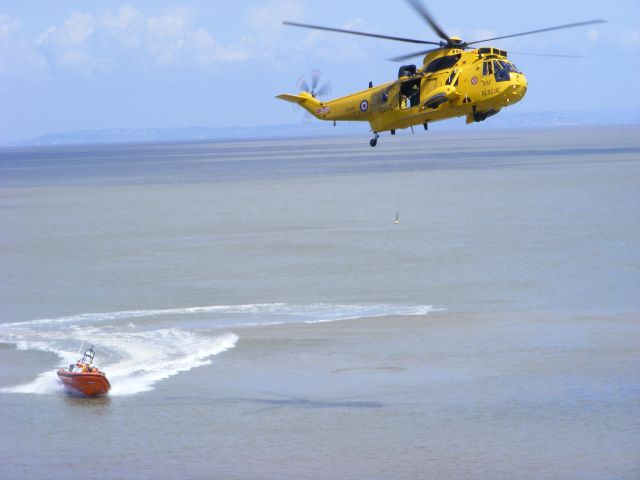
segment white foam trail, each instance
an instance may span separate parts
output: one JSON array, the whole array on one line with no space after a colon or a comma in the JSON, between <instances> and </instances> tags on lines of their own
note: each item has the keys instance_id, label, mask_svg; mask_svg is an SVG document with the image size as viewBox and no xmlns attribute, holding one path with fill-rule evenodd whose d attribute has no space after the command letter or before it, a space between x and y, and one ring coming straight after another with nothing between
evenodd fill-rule
<instances>
[{"instance_id":1,"label":"white foam trail","mask_svg":"<svg viewBox=\"0 0 640 480\"><path fill-rule=\"evenodd\" d=\"M130 395L151 390L154 384L159 381L200 366L211 364L211 357L219 354L235 346L238 338L235 334L225 334L213 339L196 339L194 335L178 329L168 329L149 333L144 348L140 348L140 338L121 339L120 346L130 351L134 348L135 356L123 361L104 367L112 386L111 395Z\"/></svg>"},{"instance_id":2,"label":"white foam trail","mask_svg":"<svg viewBox=\"0 0 640 480\"><path fill-rule=\"evenodd\" d=\"M134 333L110 333L96 327L83 332L83 336L91 337L103 351L115 352L120 361L101 361L97 364L107 375L112 385L111 395L129 395L151 390L155 384L159 381L200 366L211 364L211 357L219 354L235 346L238 338L235 334L228 333L214 337L192 333L176 328ZM31 382L1 389L0 392L11 393L54 394L63 390L55 371L48 371L41 374ZM75 362L75 353L48 346L45 350L56 353L60 358L68 362ZM23 346L32 349L40 345L39 342L30 343L26 342Z\"/></svg>"},{"instance_id":3,"label":"white foam trail","mask_svg":"<svg viewBox=\"0 0 640 480\"><path fill-rule=\"evenodd\" d=\"M119 320L127 320L138 318L166 316L175 319L175 317L203 314L212 314L213 318L225 319L239 317L245 320L233 325L238 326L253 326L263 324L276 324L290 322L305 322L312 323L322 321L333 321L367 317L375 317L391 315L422 315L439 310L430 305L359 304L326 304L320 303L303 305L280 303L261 303L259 304L227 305L220 305L164 309L132 310L97 313L85 313L76 315L0 324L0 331L10 328L25 326L43 326L58 324L71 324L82 325Z\"/></svg>"},{"instance_id":4,"label":"white foam trail","mask_svg":"<svg viewBox=\"0 0 640 480\"><path fill-rule=\"evenodd\" d=\"M28 383L15 386L2 388L0 392L5 393L15 393L38 394L51 394L63 392L64 388L58 378L56 372L52 371L49 371L42 373L33 381Z\"/></svg>"},{"instance_id":5,"label":"white foam trail","mask_svg":"<svg viewBox=\"0 0 640 480\"><path fill-rule=\"evenodd\" d=\"M428 305L366 304L310 304L262 303L260 304L228 305L90 313L20 322L0 324L0 342L14 343L19 350L34 350L55 353L64 364L74 363L78 357L78 346L83 343L87 346L95 343L97 354L96 364L106 373L112 384L111 395L129 395L152 390L157 382L182 372L211 363L211 358L235 346L239 338L234 334L213 334L221 329L252 326L263 327L287 323L314 323L396 315L423 315L440 310ZM51 394L62 390L55 371L49 370L26 384L3 388L0 392ZM133 318L146 318L153 319L132 323Z\"/></svg>"},{"instance_id":6,"label":"white foam trail","mask_svg":"<svg viewBox=\"0 0 640 480\"><path fill-rule=\"evenodd\" d=\"M39 319L21 322L7 323L0 325L0 328L5 327L58 323L89 323L123 319L141 318L165 315L178 316L182 315L206 313L225 313L229 314L246 313L268 313L287 305L282 303L270 303L268 304L226 305L220 305L197 307L192 307L165 309L136 310L96 313L86 313L75 315L52 318Z\"/></svg>"}]
</instances>

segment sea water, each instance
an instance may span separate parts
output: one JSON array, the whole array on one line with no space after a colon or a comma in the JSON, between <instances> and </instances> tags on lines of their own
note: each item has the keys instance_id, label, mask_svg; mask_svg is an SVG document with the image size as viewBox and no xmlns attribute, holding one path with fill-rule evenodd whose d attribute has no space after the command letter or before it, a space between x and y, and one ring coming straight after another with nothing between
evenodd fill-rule
<instances>
[{"instance_id":1,"label":"sea water","mask_svg":"<svg viewBox=\"0 0 640 480\"><path fill-rule=\"evenodd\" d=\"M173 478L172 465L187 478L541 478L635 478L640 472L638 377L640 289L640 129L628 127L415 135L382 139L374 150L361 138L2 149L0 159L0 402L6 416L0 440L0 478L67 478L85 471L90 461L76 456L76 447L89 448L106 478ZM114 388L108 398L95 400L67 398L55 376L55 368L76 361L81 347L92 345Z\"/></svg>"}]
</instances>

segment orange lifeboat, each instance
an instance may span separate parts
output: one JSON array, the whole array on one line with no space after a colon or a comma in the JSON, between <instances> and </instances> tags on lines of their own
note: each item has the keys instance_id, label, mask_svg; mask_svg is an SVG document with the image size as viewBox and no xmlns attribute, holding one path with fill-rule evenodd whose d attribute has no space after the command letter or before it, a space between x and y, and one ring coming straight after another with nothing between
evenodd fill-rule
<instances>
[{"instance_id":1,"label":"orange lifeboat","mask_svg":"<svg viewBox=\"0 0 640 480\"><path fill-rule=\"evenodd\" d=\"M95 354L92 347L86 350L81 360L69 366L69 369L58 369L57 374L67 391L72 394L90 397L105 395L109 392L111 386L105 374L96 367L92 365Z\"/></svg>"}]
</instances>

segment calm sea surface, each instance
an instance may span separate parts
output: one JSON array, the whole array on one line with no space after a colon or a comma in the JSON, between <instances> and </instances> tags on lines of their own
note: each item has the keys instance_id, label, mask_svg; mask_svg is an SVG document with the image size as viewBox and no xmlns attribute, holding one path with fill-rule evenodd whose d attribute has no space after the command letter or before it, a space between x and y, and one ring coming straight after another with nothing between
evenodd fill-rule
<instances>
[{"instance_id":1,"label":"calm sea surface","mask_svg":"<svg viewBox=\"0 0 640 480\"><path fill-rule=\"evenodd\" d=\"M236 478L241 479L370 478L640 478L640 126L525 131L434 133L386 137L372 150L366 138L0 149L0 407L4 413L0 439L0 478L71 478L91 472L95 478ZM97 365L107 372L114 389L106 399L80 399L64 395L54 368L74 361L81 344L95 344Z\"/></svg>"}]
</instances>

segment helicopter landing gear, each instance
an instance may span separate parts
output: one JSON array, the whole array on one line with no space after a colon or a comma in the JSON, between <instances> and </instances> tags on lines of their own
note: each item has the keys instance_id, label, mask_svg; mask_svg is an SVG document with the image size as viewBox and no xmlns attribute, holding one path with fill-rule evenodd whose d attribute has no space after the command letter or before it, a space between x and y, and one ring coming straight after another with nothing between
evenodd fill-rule
<instances>
[{"instance_id":1,"label":"helicopter landing gear","mask_svg":"<svg viewBox=\"0 0 640 480\"><path fill-rule=\"evenodd\" d=\"M374 132L375 137L370 140L370 145L371 147L375 147L377 145L377 141L379 137L379 134Z\"/></svg>"}]
</instances>

